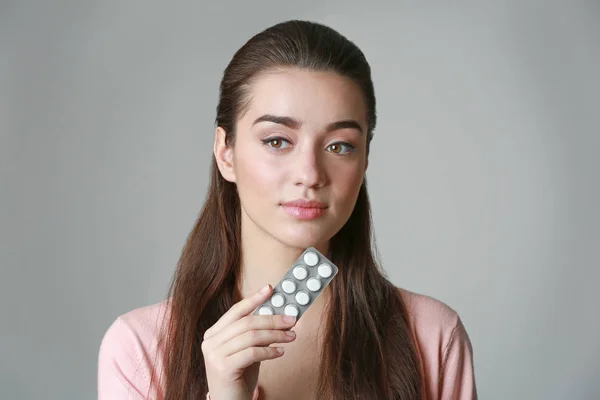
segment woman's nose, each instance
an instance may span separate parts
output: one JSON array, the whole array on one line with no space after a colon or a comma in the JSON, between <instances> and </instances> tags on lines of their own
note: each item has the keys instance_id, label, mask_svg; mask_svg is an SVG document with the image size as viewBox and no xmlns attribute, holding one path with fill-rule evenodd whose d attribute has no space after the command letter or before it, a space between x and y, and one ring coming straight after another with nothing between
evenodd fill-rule
<instances>
[{"instance_id":1,"label":"woman's nose","mask_svg":"<svg viewBox=\"0 0 600 400\"><path fill-rule=\"evenodd\" d=\"M319 187L324 185L326 178L325 169L324 171L322 156L318 153L316 149L311 148L307 148L300 150L298 150L296 156L293 161L295 164L293 169L294 171L294 176L295 184L304 186L308 188Z\"/></svg>"}]
</instances>

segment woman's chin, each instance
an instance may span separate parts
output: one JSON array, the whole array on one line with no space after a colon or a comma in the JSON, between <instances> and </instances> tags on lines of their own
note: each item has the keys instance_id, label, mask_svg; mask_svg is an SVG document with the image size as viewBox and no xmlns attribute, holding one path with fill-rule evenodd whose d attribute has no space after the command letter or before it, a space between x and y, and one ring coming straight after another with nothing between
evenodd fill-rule
<instances>
[{"instance_id":1,"label":"woman's chin","mask_svg":"<svg viewBox=\"0 0 600 400\"><path fill-rule=\"evenodd\" d=\"M317 247L328 241L333 235L321 228L317 227L295 227L279 234L273 235L276 239L288 246L303 249L310 247Z\"/></svg>"}]
</instances>

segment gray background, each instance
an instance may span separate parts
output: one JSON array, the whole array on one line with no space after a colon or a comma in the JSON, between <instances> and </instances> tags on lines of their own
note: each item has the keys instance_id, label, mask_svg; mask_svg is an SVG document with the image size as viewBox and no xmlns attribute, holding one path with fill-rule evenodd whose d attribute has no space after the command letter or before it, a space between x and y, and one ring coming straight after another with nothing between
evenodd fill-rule
<instances>
[{"instance_id":1,"label":"gray background","mask_svg":"<svg viewBox=\"0 0 600 400\"><path fill-rule=\"evenodd\" d=\"M359 44L372 64L380 114L368 174L381 257L392 281L400 286L439 298L461 314L474 346L478 388L481 399L600 399L600 324L598 320L600 163L597 154L600 149L600 5L593 1L397 2L339 2L221 1L209 4L197 2L117 1L56 2L2 1L0 8L0 399L91 399L96 397L96 366L98 346L105 331L118 314L162 300L182 247L200 208L206 190L219 78L232 55L250 36L272 24L290 18L311 19L329 24Z\"/></svg>"}]
</instances>

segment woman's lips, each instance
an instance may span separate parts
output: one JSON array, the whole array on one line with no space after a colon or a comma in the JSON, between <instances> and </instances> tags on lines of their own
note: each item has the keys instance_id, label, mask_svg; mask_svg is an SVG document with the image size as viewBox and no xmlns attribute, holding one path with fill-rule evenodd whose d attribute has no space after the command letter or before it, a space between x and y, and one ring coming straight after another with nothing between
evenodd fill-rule
<instances>
[{"instance_id":1,"label":"woman's lips","mask_svg":"<svg viewBox=\"0 0 600 400\"><path fill-rule=\"evenodd\" d=\"M281 205L286 212L290 215L298 219L303 220L310 220L315 219L321 216L326 213L327 209L326 204L315 200L303 200L295 200L290 202L282 203Z\"/></svg>"}]
</instances>

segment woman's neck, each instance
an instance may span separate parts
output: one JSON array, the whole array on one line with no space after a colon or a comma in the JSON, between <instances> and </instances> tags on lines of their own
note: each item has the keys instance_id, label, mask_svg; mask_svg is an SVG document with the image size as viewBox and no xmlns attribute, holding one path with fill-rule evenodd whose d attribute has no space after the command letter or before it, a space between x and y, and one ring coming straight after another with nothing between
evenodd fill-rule
<instances>
[{"instance_id":1,"label":"woman's neck","mask_svg":"<svg viewBox=\"0 0 600 400\"><path fill-rule=\"evenodd\" d=\"M242 221L242 238L241 249L242 253L241 266L241 274L239 284L239 289L241 294L244 298L259 290L266 284L276 285L305 249L301 247L294 247L288 246L273 237L267 233L250 221ZM326 254L326 245L316 245L312 245L322 253Z\"/></svg>"}]
</instances>

